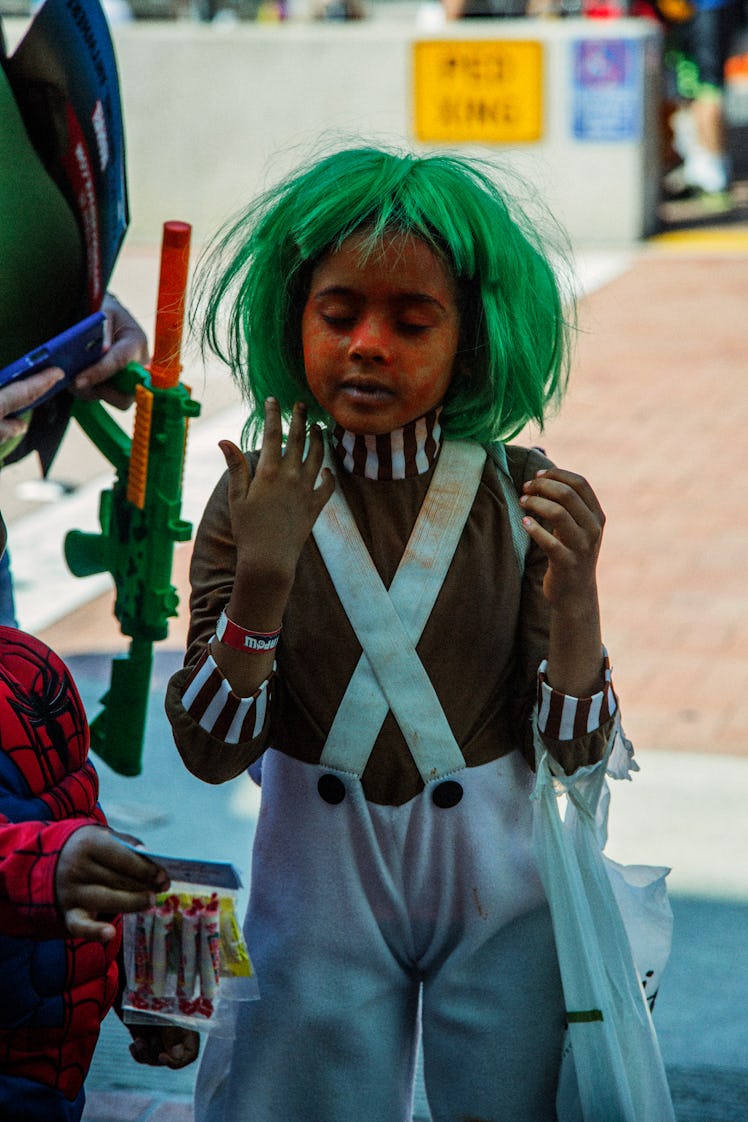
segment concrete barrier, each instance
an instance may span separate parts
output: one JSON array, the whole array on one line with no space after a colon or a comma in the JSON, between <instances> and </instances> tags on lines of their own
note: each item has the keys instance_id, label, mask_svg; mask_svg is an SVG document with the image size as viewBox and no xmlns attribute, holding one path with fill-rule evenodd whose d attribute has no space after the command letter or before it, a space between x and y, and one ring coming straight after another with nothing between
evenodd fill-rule
<instances>
[{"instance_id":1,"label":"concrete barrier","mask_svg":"<svg viewBox=\"0 0 748 1122\"><path fill-rule=\"evenodd\" d=\"M657 29L650 21L561 19L467 20L430 31L419 30L416 20L379 18L344 24L291 21L281 24L205 25L190 21L129 23L114 27L125 114L131 211L130 241L157 240L164 219L177 218L192 222L199 241L255 193L318 148L362 139L427 148L443 146L476 152L508 163L526 177L579 245L632 243L654 229L659 177L660 48Z\"/></svg>"}]
</instances>

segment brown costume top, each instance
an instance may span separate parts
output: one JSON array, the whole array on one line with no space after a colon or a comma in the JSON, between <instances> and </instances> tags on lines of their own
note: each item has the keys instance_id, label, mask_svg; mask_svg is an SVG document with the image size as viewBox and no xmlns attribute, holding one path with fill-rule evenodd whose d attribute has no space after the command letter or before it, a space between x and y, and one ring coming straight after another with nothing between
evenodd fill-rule
<instances>
[{"instance_id":1,"label":"brown costume top","mask_svg":"<svg viewBox=\"0 0 748 1122\"><path fill-rule=\"evenodd\" d=\"M537 694L537 671L547 652L548 607L542 592L546 556L531 542L523 575L512 544L509 517L496 466L489 455L469 517L441 591L417 648L468 767L483 764L519 748L530 764L534 759L530 718ZM271 684L266 718L258 733L228 744L216 726L209 732L199 722L199 706L184 707L182 697L228 600L234 580L236 557L231 531L225 473L208 502L195 542L191 571L191 616L185 667L171 679L165 704L181 756L190 771L208 782L222 782L242 772L270 746L304 762L318 763L331 723L362 651L311 536L302 551L277 653L277 674ZM385 587L391 582L434 472L430 470L406 479L370 479L338 469L338 482ZM401 805L422 791L423 782L391 712L380 731L362 779L366 798L378 804ZM568 771L600 759L612 721L604 704L600 727L563 741L545 737L547 746ZM537 451L508 446L507 457L514 485L520 494L523 481L550 463ZM249 453L249 464L253 469L258 454Z\"/></svg>"}]
</instances>

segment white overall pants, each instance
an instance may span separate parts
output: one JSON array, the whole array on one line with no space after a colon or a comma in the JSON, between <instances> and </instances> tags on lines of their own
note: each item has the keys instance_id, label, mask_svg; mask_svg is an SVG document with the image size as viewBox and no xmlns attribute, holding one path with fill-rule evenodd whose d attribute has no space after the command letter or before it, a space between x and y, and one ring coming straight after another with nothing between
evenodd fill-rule
<instances>
[{"instance_id":1,"label":"white overall pants","mask_svg":"<svg viewBox=\"0 0 748 1122\"><path fill-rule=\"evenodd\" d=\"M328 524L314 528L317 541L365 652L340 709L350 725L335 722L319 765L307 765L272 749L263 758L261 810L255 838L251 892L245 932L259 980L260 1000L242 1005L235 1041L209 1038L198 1080L195 1122L410 1122L420 997L426 1088L434 1122L553 1122L564 1025L564 1005L549 912L530 851L532 774L517 751L481 767L467 768L442 712L422 682L423 668L412 650L439 588L423 592L426 577L406 573L431 531L420 517L398 574L389 591L372 591L371 581L351 564L352 522L331 499ZM365 800L360 778L387 708L394 711L426 784L422 793L402 806L381 806ZM393 623L400 648L379 651L359 615L363 605L376 619L377 638ZM475 495L468 488L450 533L454 540L445 553L439 587ZM334 554L339 545L351 580L341 580ZM467 472L476 488L483 460L473 459ZM438 535L444 537L444 503L441 497ZM464 450L456 447L457 471L463 470ZM436 473L428 498L441 482Z\"/></svg>"}]
</instances>

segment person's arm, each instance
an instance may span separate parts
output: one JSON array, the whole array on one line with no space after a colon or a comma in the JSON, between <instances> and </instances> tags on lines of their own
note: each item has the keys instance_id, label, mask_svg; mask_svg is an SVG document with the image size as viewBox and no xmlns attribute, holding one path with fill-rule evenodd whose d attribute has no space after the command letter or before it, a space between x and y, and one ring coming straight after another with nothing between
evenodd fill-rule
<instances>
[{"instance_id":1,"label":"person's arm","mask_svg":"<svg viewBox=\"0 0 748 1122\"><path fill-rule=\"evenodd\" d=\"M561 763L567 773L601 760L618 707L609 662L600 634L600 615L595 574L605 517L593 492L584 479L547 463L523 484L521 503L526 515L525 526L532 540L523 596L524 647L528 661L525 674L537 677L534 693L539 735L546 749ZM524 748L531 764L534 756L531 740Z\"/></svg>"},{"instance_id":2,"label":"person's arm","mask_svg":"<svg viewBox=\"0 0 748 1122\"><path fill-rule=\"evenodd\" d=\"M316 484L323 458L322 436L318 428L311 428L308 451L305 457L306 409L297 404L283 450L280 409L273 399L266 403L263 443L254 477L250 477L245 457L232 442L221 442L229 473L229 504L232 532L236 548L236 573L231 595L225 609L228 619L243 629L268 634L280 629L300 553L320 512L334 489L334 478L326 471L318 488ZM210 652L234 692L242 697L251 695L272 672L274 651L241 650L214 638Z\"/></svg>"},{"instance_id":3,"label":"person's arm","mask_svg":"<svg viewBox=\"0 0 748 1122\"><path fill-rule=\"evenodd\" d=\"M65 934L64 922L56 904L54 885L55 870L60 850L72 833L81 828L81 823L74 820L47 822L32 821L12 822L0 814L0 930L9 935L23 937L34 935L44 937L60 937Z\"/></svg>"},{"instance_id":4,"label":"person's arm","mask_svg":"<svg viewBox=\"0 0 748 1122\"><path fill-rule=\"evenodd\" d=\"M168 888L169 878L164 869L120 843L107 828L83 818L46 822L35 821L14 823L0 817L0 927L6 934L18 936L59 937L66 934L108 943L117 933L112 923L97 917L148 908L154 894Z\"/></svg>"},{"instance_id":5,"label":"person's arm","mask_svg":"<svg viewBox=\"0 0 748 1122\"><path fill-rule=\"evenodd\" d=\"M263 751L274 670L275 648L261 643L242 648L216 636L216 626L222 610L237 629L258 635L272 635L281 625L300 554L315 520L334 489L334 477L324 470L318 487L317 482L323 457L322 434L313 427L305 453L306 411L302 405L295 408L284 450L279 406L274 400L267 401L263 442L254 473L242 452L228 440L220 443L229 469L209 502L195 540L191 570L191 616L185 668L172 677L167 690L166 709L182 759L191 771L206 782L221 783L243 772Z\"/></svg>"},{"instance_id":6,"label":"person's arm","mask_svg":"<svg viewBox=\"0 0 748 1122\"><path fill-rule=\"evenodd\" d=\"M120 392L110 384L110 379L130 362L146 363L148 359L147 339L139 324L114 296L107 294L101 306L108 318L111 344L105 355L97 362L80 373L71 384L70 389L76 395L86 399L102 399L118 408L127 409L132 403L132 395ZM10 415L30 408L65 376L59 368L52 367L0 388L0 443L22 436L28 428L29 417L11 417Z\"/></svg>"}]
</instances>

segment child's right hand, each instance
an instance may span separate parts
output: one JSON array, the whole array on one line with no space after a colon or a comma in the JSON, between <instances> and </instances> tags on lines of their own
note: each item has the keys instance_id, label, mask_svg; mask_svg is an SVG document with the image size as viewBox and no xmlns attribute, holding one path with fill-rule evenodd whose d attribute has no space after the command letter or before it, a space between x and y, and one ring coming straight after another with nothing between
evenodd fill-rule
<instances>
[{"instance_id":1,"label":"child's right hand","mask_svg":"<svg viewBox=\"0 0 748 1122\"><path fill-rule=\"evenodd\" d=\"M292 585L299 556L319 514L333 492L335 483L333 474L325 468L318 486L317 481L323 458L322 434L316 425L310 428L308 450L305 457L306 407L299 402L294 408L285 447L282 443L281 413L277 402L270 397L265 404L265 423L262 446L255 473L251 479L245 456L229 441L220 442L229 472L228 492L232 529L237 552L237 584L240 588L236 615L229 611L230 618L250 628L270 630L278 626ZM246 621L237 617L239 612L253 614Z\"/></svg>"},{"instance_id":2,"label":"child's right hand","mask_svg":"<svg viewBox=\"0 0 748 1122\"><path fill-rule=\"evenodd\" d=\"M84 826L70 836L60 852L55 877L55 888L58 906L62 912L68 932L73 937L108 943L117 932L112 923L98 917L145 910L153 904L155 895L168 889L170 881L166 870L121 843L106 826Z\"/></svg>"},{"instance_id":3,"label":"child's right hand","mask_svg":"<svg viewBox=\"0 0 748 1122\"><path fill-rule=\"evenodd\" d=\"M334 475L325 468L317 485L323 458L322 432L312 425L306 454L306 407L300 404L295 405L284 450L282 440L281 413L276 399L267 399L262 447L253 478L243 453L230 441L219 442L229 468L228 497L232 533L236 549L236 576L226 611L229 620L251 632L272 633L280 629L299 557L318 515L334 491ZM244 652L216 640L212 644L213 657L237 697L250 697L271 674L275 650Z\"/></svg>"}]
</instances>

